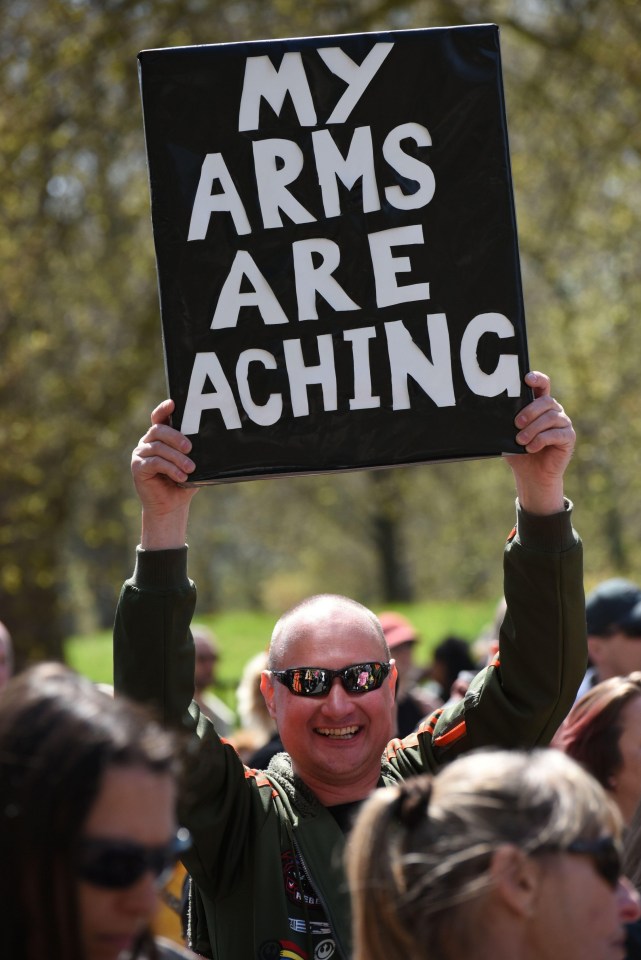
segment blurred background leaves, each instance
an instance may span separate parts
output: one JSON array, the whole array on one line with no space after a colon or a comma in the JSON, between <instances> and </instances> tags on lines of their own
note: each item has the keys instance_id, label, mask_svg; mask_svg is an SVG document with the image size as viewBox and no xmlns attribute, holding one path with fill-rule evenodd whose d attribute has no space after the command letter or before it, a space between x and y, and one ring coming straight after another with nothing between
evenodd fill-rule
<instances>
[{"instance_id":1,"label":"blurred background leaves","mask_svg":"<svg viewBox=\"0 0 641 960\"><path fill-rule=\"evenodd\" d=\"M64 636L110 625L119 585L132 568L139 521L129 474L129 456L165 386L136 55L143 48L302 35L493 22L499 25L532 366L550 373L554 391L573 416L579 439L566 490L577 503L575 521L586 543L586 584L615 573L641 579L641 527L639 378L641 343L636 321L641 305L641 130L638 92L641 87L641 6L629 0L416 0L309 0L304 4L280 0L5 0L0 25L0 349L0 616L14 635L20 662L62 655ZM428 597L469 598L501 595L500 546L513 521L511 476L506 464L493 460L358 474L258 481L201 490L193 504L191 573L198 580L201 611L240 607L279 610L308 592L333 589L377 605Z\"/></svg>"}]
</instances>

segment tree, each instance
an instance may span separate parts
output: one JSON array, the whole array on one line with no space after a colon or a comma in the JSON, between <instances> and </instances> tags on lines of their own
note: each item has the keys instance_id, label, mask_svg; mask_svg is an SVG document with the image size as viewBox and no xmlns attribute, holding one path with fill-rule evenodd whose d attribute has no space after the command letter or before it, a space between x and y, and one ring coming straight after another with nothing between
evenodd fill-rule
<instances>
[{"instance_id":1,"label":"tree","mask_svg":"<svg viewBox=\"0 0 641 960\"><path fill-rule=\"evenodd\" d=\"M197 0L158 0L151 6L135 1L6 0L0 36L0 131L3 146L0 182L5 227L0 238L0 329L2 336L0 458L0 615L15 636L20 660L62 655L63 636L80 624L108 623L118 587L136 542L138 519L128 474L128 453L164 387L153 248L135 54L142 48L279 36L494 21L501 25L503 61L531 354L536 366L549 371L578 428L579 444L568 482L579 501L578 522L588 544L588 579L616 571L633 576L641 561L640 479L636 459L641 423L636 415L639 344L635 324L641 297L638 269L641 146L637 102L641 65L641 11L625 0L556 0L551 3L363 0L313 0L304 6L288 0L201 3ZM262 603L276 585L340 589L371 601L385 594L374 553L376 523L391 523L402 549L388 570L387 599L411 586L419 593L499 591L496 558L488 563L487 546L505 531L509 470L495 462L399 469L377 479L363 475L264 481L201 493L194 502L194 561L203 601ZM394 490L393 509L376 510L372 490ZM390 557L388 534L379 537L379 565Z\"/></svg>"}]
</instances>

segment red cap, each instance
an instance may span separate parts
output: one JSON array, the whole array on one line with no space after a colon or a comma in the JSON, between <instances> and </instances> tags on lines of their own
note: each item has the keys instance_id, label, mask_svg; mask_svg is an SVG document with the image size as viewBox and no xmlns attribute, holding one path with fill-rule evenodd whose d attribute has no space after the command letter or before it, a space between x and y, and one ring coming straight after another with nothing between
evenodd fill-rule
<instances>
[{"instance_id":1,"label":"red cap","mask_svg":"<svg viewBox=\"0 0 641 960\"><path fill-rule=\"evenodd\" d=\"M393 611L385 611L378 615L386 640L390 649L408 642L417 642L416 630L409 620L401 614Z\"/></svg>"}]
</instances>

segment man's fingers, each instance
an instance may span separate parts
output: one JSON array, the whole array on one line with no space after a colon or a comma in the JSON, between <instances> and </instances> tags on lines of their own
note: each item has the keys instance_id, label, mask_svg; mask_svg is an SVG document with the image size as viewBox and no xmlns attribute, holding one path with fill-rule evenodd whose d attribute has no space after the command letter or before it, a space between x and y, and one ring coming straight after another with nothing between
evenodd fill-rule
<instances>
[{"instance_id":1,"label":"man's fingers","mask_svg":"<svg viewBox=\"0 0 641 960\"><path fill-rule=\"evenodd\" d=\"M152 425L140 440L138 445L141 447L155 443L159 443L185 454L191 452L192 444L188 437L171 427L163 423L158 423Z\"/></svg>"},{"instance_id":2,"label":"man's fingers","mask_svg":"<svg viewBox=\"0 0 641 960\"><path fill-rule=\"evenodd\" d=\"M534 393L535 398L543 396L549 395L551 390L551 382L549 377L545 374L539 371L529 371L525 377L525 381L529 387L530 386Z\"/></svg>"},{"instance_id":3,"label":"man's fingers","mask_svg":"<svg viewBox=\"0 0 641 960\"><path fill-rule=\"evenodd\" d=\"M564 410L561 404L553 397L547 393L536 398L520 411L515 419L515 424L519 429L523 429L537 420L537 419L550 413L550 412L565 416Z\"/></svg>"},{"instance_id":4,"label":"man's fingers","mask_svg":"<svg viewBox=\"0 0 641 960\"><path fill-rule=\"evenodd\" d=\"M552 398L547 397L545 406L536 406L534 401L516 420L516 424L520 429L516 436L517 442L522 445L527 445L538 435L544 432L559 430L564 431L568 429L572 430L572 424L561 405Z\"/></svg>"},{"instance_id":5,"label":"man's fingers","mask_svg":"<svg viewBox=\"0 0 641 960\"><path fill-rule=\"evenodd\" d=\"M186 474L191 473L195 467L194 462L174 445L170 445L159 440L151 441L142 440L134 451L132 461L141 470L149 476L159 473L172 476L174 467Z\"/></svg>"},{"instance_id":6,"label":"man's fingers","mask_svg":"<svg viewBox=\"0 0 641 960\"><path fill-rule=\"evenodd\" d=\"M151 423L156 424L169 423L169 419L175 408L174 400L166 399L159 404L151 413Z\"/></svg>"},{"instance_id":7,"label":"man's fingers","mask_svg":"<svg viewBox=\"0 0 641 960\"><path fill-rule=\"evenodd\" d=\"M574 430L570 424L569 426L557 427L547 430L542 430L528 440L520 439L517 434L517 441L524 446L527 453L536 453L546 447L555 447L572 451L574 447L576 439Z\"/></svg>"}]
</instances>

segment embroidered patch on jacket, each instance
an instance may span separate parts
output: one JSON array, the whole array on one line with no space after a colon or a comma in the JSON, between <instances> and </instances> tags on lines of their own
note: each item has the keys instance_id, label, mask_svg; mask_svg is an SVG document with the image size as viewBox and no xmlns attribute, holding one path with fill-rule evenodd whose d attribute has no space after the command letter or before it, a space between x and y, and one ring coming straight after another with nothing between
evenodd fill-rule
<instances>
[{"instance_id":1,"label":"embroidered patch on jacket","mask_svg":"<svg viewBox=\"0 0 641 960\"><path fill-rule=\"evenodd\" d=\"M281 858L286 895L291 902L297 904L305 903L309 908L321 908L321 903L306 874L299 858L295 860L291 851L284 852Z\"/></svg>"},{"instance_id":2,"label":"embroidered patch on jacket","mask_svg":"<svg viewBox=\"0 0 641 960\"><path fill-rule=\"evenodd\" d=\"M296 944L292 942L284 940L265 941L260 947L257 954L258 960L293 960L309 960L309 955Z\"/></svg>"},{"instance_id":3,"label":"embroidered patch on jacket","mask_svg":"<svg viewBox=\"0 0 641 960\"><path fill-rule=\"evenodd\" d=\"M308 925L304 919L298 918L288 917L290 929L294 932L302 934L306 934L309 926L309 931L312 936L318 936L329 937L331 934L331 929L329 924L326 920L320 921L310 921Z\"/></svg>"}]
</instances>

